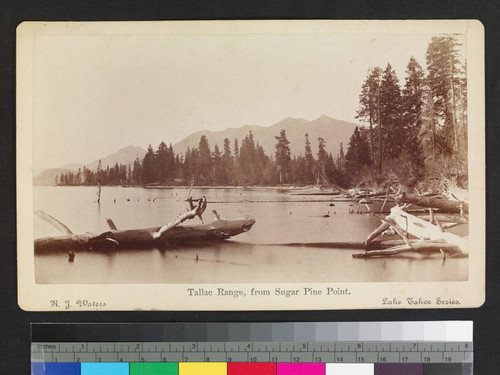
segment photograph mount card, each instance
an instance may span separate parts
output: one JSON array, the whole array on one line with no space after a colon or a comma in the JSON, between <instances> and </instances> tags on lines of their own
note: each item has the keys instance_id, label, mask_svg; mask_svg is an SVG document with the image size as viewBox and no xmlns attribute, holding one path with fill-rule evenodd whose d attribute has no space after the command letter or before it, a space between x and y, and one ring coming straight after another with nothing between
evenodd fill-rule
<instances>
[{"instance_id":1,"label":"photograph mount card","mask_svg":"<svg viewBox=\"0 0 500 375\"><path fill-rule=\"evenodd\" d=\"M485 295L485 201L484 28L475 20L414 21L197 21L131 22L24 22L17 29L17 182L19 306L32 311L125 310L264 310L402 308L460 308L481 306Z\"/></svg>"}]
</instances>

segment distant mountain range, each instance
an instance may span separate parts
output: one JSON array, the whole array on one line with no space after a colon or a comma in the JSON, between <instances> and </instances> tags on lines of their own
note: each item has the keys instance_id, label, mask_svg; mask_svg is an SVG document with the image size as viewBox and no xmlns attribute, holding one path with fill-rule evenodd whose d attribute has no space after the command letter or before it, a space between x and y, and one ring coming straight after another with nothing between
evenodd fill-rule
<instances>
[{"instance_id":1,"label":"distant mountain range","mask_svg":"<svg viewBox=\"0 0 500 375\"><path fill-rule=\"evenodd\" d=\"M116 163L121 164L131 164L138 158L142 161L147 151L140 147L134 146L128 146L123 148L122 148L116 152L109 155L101 159L102 167L105 168L109 165L111 167L115 165ZM96 170L97 168L99 159L97 159L85 165L89 170Z\"/></svg>"},{"instance_id":2,"label":"distant mountain range","mask_svg":"<svg viewBox=\"0 0 500 375\"><path fill-rule=\"evenodd\" d=\"M331 118L324 115L311 121L305 119L289 117L269 127L254 125L247 125L237 128L230 128L220 131L201 130L191 134L173 146L175 153L184 154L187 148L198 147L201 135L206 135L211 151L217 143L222 153L224 139L228 138L231 143L231 150L234 151L234 138L238 139L239 146L246 135L251 131L255 139L263 148L267 155L274 155L276 141L275 136L279 135L281 129L285 129L287 138L290 143L291 155L304 154L305 142L305 134L308 133L314 155L316 156L318 137L322 137L326 143L326 151L335 156L339 151L341 141L344 145L344 153L346 150L348 142L355 128L356 124ZM137 157L142 160L147 151L143 148L134 146L127 146L113 153L101 158L103 168L117 164L132 164ZM92 170L97 170L98 159L86 164L72 164L40 171L34 178L34 185L53 185L56 176L71 171L76 171L84 166ZM161 140L157 140L158 145L152 142L153 148L157 147Z\"/></svg>"},{"instance_id":3,"label":"distant mountain range","mask_svg":"<svg viewBox=\"0 0 500 375\"><path fill-rule=\"evenodd\" d=\"M59 168L54 168L46 169L37 174L34 179L34 185L54 185L55 181L55 177L64 173L77 171L84 166L91 170L96 170L98 165L98 159L86 164L77 164L75 163L62 166ZM146 152L143 148L135 146L127 146L114 153L110 154L105 157L101 158L102 166L104 169L108 166L113 167L116 163L121 164L132 164L137 157L142 161Z\"/></svg>"},{"instance_id":4,"label":"distant mountain range","mask_svg":"<svg viewBox=\"0 0 500 375\"><path fill-rule=\"evenodd\" d=\"M344 145L344 152L345 152L347 144L356 126L356 124L334 119L324 115L314 120L310 121L300 118L295 118L289 117L269 127L255 126L248 125L237 128L230 128L220 131L210 131L204 130L193 133L173 146L175 153L185 153L187 147L198 147L199 141L202 135L206 135L211 151L217 143L222 153L222 148L225 138L230 139L232 151L234 147L234 139L237 138L240 146L243 139L251 130L255 140L261 145L267 155L274 155L276 142L275 136L279 135L281 129L285 129L287 138L290 143L291 154L294 155L304 154L305 142L305 134L308 133L313 153L316 154L318 137L322 137L326 142L327 153L328 152L335 156L339 151L341 141Z\"/></svg>"}]
</instances>

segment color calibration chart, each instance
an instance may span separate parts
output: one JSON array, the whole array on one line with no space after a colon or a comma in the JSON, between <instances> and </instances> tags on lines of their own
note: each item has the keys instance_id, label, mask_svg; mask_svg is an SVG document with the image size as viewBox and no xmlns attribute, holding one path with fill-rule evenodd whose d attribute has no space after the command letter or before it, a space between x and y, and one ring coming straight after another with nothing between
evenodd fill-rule
<instances>
[{"instance_id":1,"label":"color calibration chart","mask_svg":"<svg viewBox=\"0 0 500 375\"><path fill-rule=\"evenodd\" d=\"M473 373L472 321L434 321L430 322L352 322L320 323L185 323L33 324L31 351L32 375L391 375L469 375Z\"/></svg>"}]
</instances>

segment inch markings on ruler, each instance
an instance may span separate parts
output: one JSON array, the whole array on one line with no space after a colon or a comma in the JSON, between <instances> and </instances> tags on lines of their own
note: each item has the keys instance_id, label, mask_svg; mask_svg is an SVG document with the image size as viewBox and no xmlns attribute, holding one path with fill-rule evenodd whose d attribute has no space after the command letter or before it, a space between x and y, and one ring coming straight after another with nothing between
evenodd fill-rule
<instances>
[{"instance_id":1,"label":"inch markings on ruler","mask_svg":"<svg viewBox=\"0 0 500 375\"><path fill-rule=\"evenodd\" d=\"M66 343L31 343L31 362L131 362L240 362L261 363L265 362L288 363L451 363L472 363L473 347L472 342L314 342L301 342L110 342L94 343L90 342Z\"/></svg>"}]
</instances>

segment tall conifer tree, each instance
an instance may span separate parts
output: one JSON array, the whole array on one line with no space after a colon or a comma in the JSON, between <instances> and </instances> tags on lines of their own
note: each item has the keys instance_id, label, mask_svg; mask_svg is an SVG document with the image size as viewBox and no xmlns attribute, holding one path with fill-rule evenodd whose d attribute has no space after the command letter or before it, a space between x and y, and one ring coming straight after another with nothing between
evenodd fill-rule
<instances>
[{"instance_id":1,"label":"tall conifer tree","mask_svg":"<svg viewBox=\"0 0 500 375\"><path fill-rule=\"evenodd\" d=\"M276 162L278 170L280 184L286 181L288 174L290 170L291 161L290 150L289 142L286 136L286 132L283 128L280 132L280 135L275 137L277 141L275 146L276 150L275 154L276 156Z\"/></svg>"}]
</instances>

